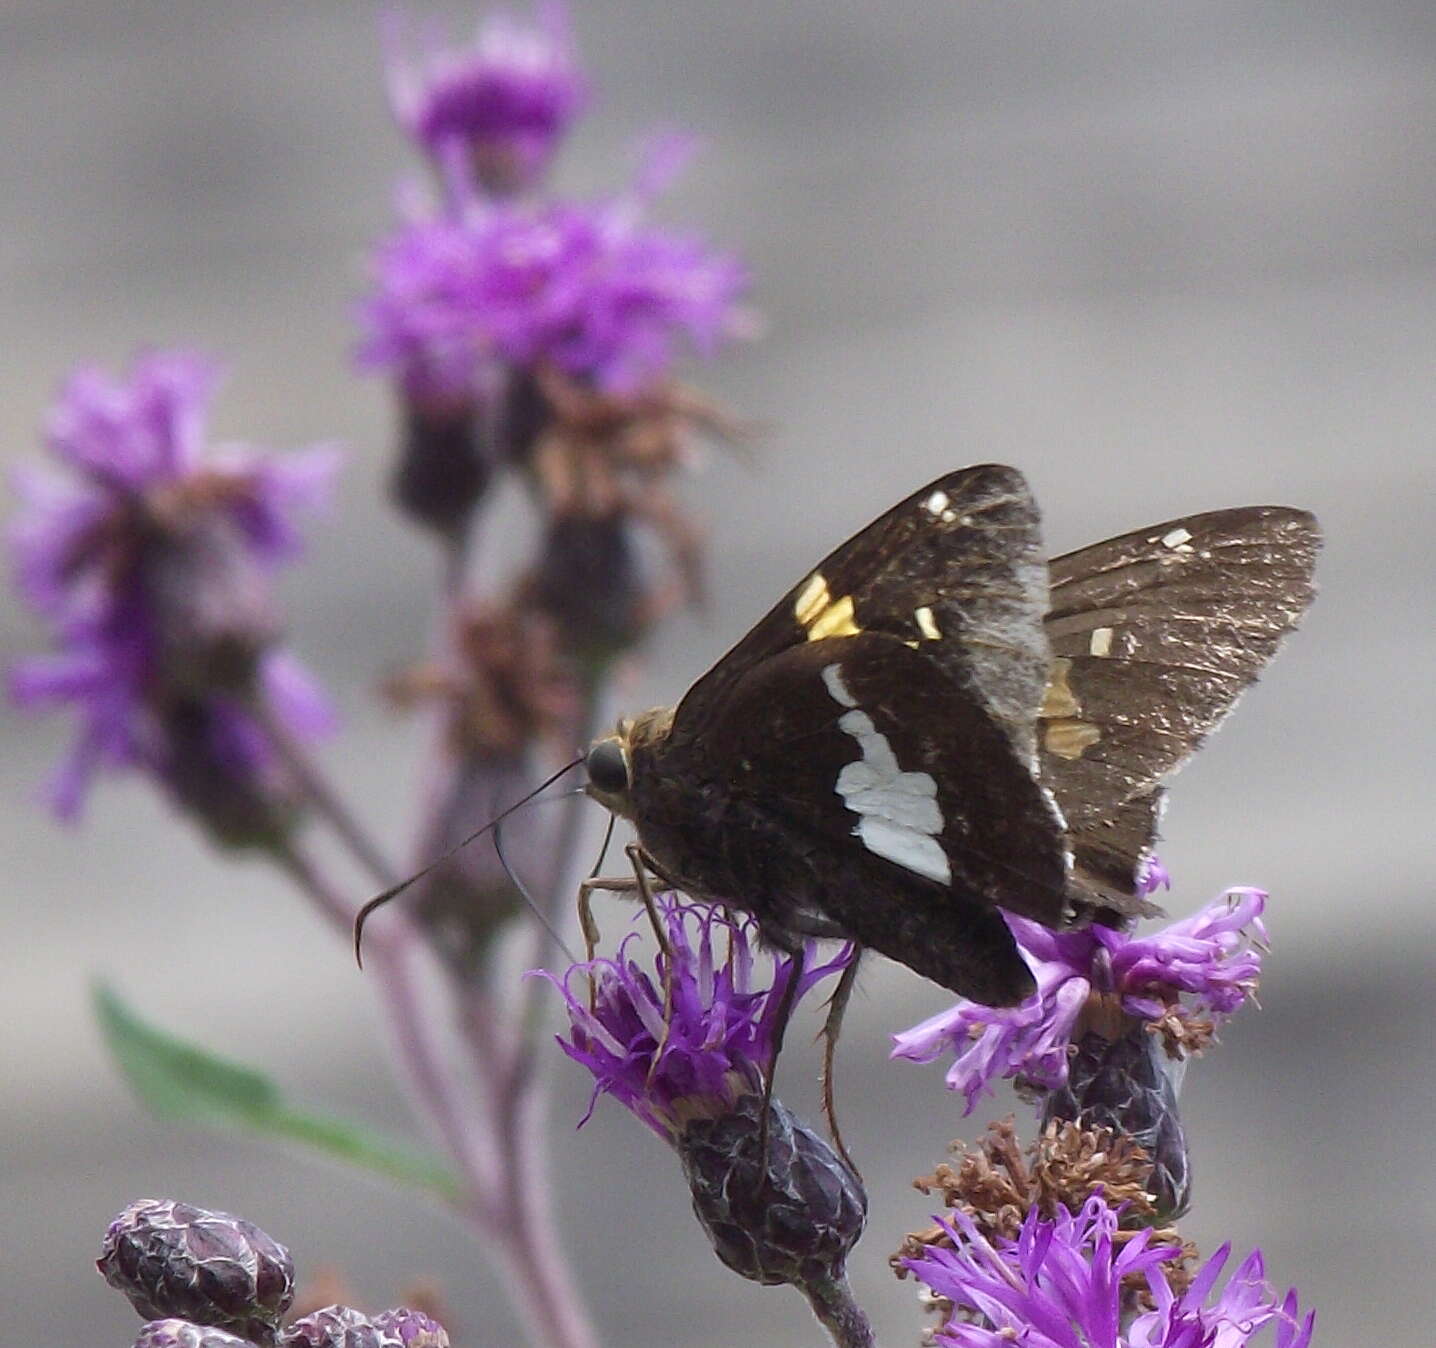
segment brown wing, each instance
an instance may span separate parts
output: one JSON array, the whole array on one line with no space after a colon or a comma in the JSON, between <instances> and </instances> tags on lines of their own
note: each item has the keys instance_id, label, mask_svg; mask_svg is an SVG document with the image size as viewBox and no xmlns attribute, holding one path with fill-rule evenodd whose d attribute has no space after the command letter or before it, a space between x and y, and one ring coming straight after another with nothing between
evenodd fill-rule
<instances>
[{"instance_id":1,"label":"brown wing","mask_svg":"<svg viewBox=\"0 0 1436 1348\"><path fill-rule=\"evenodd\" d=\"M1025 764L1034 760L1033 722L1046 684L1050 658L1041 625L1048 601L1038 513L1022 474L1007 466L980 465L948 473L908 497L843 544L809 572L682 700L675 715L675 735L698 734L718 715L737 682L761 661L811 641L879 631L917 645L954 681L971 691L1005 731Z\"/></svg>"},{"instance_id":2,"label":"brown wing","mask_svg":"<svg viewBox=\"0 0 1436 1348\"><path fill-rule=\"evenodd\" d=\"M1314 595L1312 573L1321 538L1314 517L1297 509L1258 506L1206 513L1153 526L1057 558L1050 563L1050 609L1044 622L1054 658L1039 725L1041 773L1068 821L1079 870L1096 873L1118 893L1131 894L1144 850L1154 837L1161 801L1156 782L1186 761L1260 673L1284 637L1294 629Z\"/></svg>"}]
</instances>

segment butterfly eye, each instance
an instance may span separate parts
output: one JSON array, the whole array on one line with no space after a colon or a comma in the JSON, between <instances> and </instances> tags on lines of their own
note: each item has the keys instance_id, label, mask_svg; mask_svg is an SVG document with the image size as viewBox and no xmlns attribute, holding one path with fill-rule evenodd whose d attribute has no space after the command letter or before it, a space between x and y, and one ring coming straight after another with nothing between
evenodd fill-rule
<instances>
[{"instance_id":1,"label":"butterfly eye","mask_svg":"<svg viewBox=\"0 0 1436 1348\"><path fill-rule=\"evenodd\" d=\"M621 743L616 739L603 739L593 745L587 755L585 762L590 784L602 793L619 796L627 792L629 785L628 767Z\"/></svg>"}]
</instances>

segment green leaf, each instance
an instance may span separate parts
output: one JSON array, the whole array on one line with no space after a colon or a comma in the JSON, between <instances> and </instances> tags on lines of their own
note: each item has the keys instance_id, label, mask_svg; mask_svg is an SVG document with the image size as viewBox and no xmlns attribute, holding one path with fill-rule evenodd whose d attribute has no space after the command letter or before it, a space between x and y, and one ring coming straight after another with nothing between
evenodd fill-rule
<instances>
[{"instance_id":1,"label":"green leaf","mask_svg":"<svg viewBox=\"0 0 1436 1348\"><path fill-rule=\"evenodd\" d=\"M452 1202L460 1196L459 1182L439 1158L391 1142L352 1122L294 1109L286 1104L275 1084L260 1071L222 1058L144 1022L105 984L97 983L93 991L94 1006L104 1038L121 1071L141 1102L159 1117L251 1133L278 1140L296 1142L340 1160Z\"/></svg>"}]
</instances>

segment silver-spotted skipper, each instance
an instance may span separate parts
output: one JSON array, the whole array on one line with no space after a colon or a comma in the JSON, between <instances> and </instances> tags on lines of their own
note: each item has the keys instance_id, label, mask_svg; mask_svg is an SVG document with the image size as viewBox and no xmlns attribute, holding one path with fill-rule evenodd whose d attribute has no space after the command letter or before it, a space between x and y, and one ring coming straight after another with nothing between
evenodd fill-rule
<instances>
[{"instance_id":1,"label":"silver-spotted skipper","mask_svg":"<svg viewBox=\"0 0 1436 1348\"><path fill-rule=\"evenodd\" d=\"M959 994L990 1005L1017 1004L1035 985L999 909L1057 928L1085 920L1117 921L1147 909L1139 880L1161 811L1160 779L1185 762L1257 675L1309 604L1319 533L1312 515L1285 507L1251 506L1172 520L1045 562L1036 507L1021 473L989 464L947 473L888 511L816 566L673 707L645 712L587 751L588 792L636 827L640 859L663 883L752 914L773 946L794 952L806 936L843 937L879 951Z\"/></svg>"}]
</instances>

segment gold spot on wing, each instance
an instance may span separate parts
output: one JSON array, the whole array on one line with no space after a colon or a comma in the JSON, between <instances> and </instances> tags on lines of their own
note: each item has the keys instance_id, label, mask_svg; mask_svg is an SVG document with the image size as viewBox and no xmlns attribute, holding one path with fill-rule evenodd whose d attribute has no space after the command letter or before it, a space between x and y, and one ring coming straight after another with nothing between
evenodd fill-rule
<instances>
[{"instance_id":1,"label":"gold spot on wing","mask_svg":"<svg viewBox=\"0 0 1436 1348\"><path fill-rule=\"evenodd\" d=\"M1070 659L1060 657L1053 660L1043 701L1038 714L1042 719L1053 720L1079 716L1081 708L1069 685Z\"/></svg>"},{"instance_id":2,"label":"gold spot on wing","mask_svg":"<svg viewBox=\"0 0 1436 1348\"><path fill-rule=\"evenodd\" d=\"M808 627L829 604L830 598L826 581L821 573L814 573L798 595L794 607L795 618L802 627Z\"/></svg>"},{"instance_id":3,"label":"gold spot on wing","mask_svg":"<svg viewBox=\"0 0 1436 1348\"><path fill-rule=\"evenodd\" d=\"M799 593L794 604L794 616L799 625L806 630L807 640L856 635L860 630L854 619L854 603L851 596L844 596L836 600L832 599L826 580L821 573L814 573Z\"/></svg>"},{"instance_id":4,"label":"gold spot on wing","mask_svg":"<svg viewBox=\"0 0 1436 1348\"><path fill-rule=\"evenodd\" d=\"M1097 726L1069 716L1050 720L1044 730L1044 746L1047 751L1069 760L1076 760L1092 745L1101 740L1101 729Z\"/></svg>"},{"instance_id":5,"label":"gold spot on wing","mask_svg":"<svg viewBox=\"0 0 1436 1348\"><path fill-rule=\"evenodd\" d=\"M914 616L918 627L924 638L931 640L937 640L941 638L941 632L935 620L932 609L928 606L921 606L915 610Z\"/></svg>"},{"instance_id":6,"label":"gold spot on wing","mask_svg":"<svg viewBox=\"0 0 1436 1348\"><path fill-rule=\"evenodd\" d=\"M818 640L830 637L839 637L856 635L861 631L854 619L854 604L851 596L845 596L825 606L806 626L808 640Z\"/></svg>"}]
</instances>

